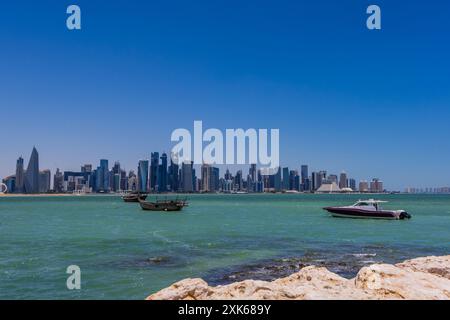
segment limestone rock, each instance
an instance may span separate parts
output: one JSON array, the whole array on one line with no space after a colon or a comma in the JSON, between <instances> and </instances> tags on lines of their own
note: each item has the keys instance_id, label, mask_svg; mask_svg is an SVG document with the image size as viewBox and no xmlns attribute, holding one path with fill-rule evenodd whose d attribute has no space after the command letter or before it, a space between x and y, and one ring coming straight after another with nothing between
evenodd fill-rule
<instances>
[{"instance_id":1,"label":"limestone rock","mask_svg":"<svg viewBox=\"0 0 450 320\"><path fill-rule=\"evenodd\" d=\"M442 257L428 257L409 260L396 265L382 264L376 264L362 268L354 279L346 279L335 274L322 267L309 266L287 277L278 279L270 282L255 280L247 280L222 286L211 287L201 279L186 279L178 282L169 287L149 296L148 300L181 300L230 299L263 300L272 299L276 300L289 299L419 299L450 300L450 256Z\"/></svg>"},{"instance_id":2,"label":"limestone rock","mask_svg":"<svg viewBox=\"0 0 450 320\"><path fill-rule=\"evenodd\" d=\"M432 256L407 260L402 263L395 265L401 268L414 271L420 271L444 277L450 280L450 255L445 256L437 257L436 256Z\"/></svg>"},{"instance_id":3,"label":"limestone rock","mask_svg":"<svg viewBox=\"0 0 450 320\"><path fill-rule=\"evenodd\" d=\"M432 274L419 271L414 271L402 269L396 266L385 264L379 264L362 268L355 279L355 285L357 289L361 289L370 292L372 296L378 299L396 299L419 300L446 300L450 299L450 280Z\"/></svg>"}]
</instances>

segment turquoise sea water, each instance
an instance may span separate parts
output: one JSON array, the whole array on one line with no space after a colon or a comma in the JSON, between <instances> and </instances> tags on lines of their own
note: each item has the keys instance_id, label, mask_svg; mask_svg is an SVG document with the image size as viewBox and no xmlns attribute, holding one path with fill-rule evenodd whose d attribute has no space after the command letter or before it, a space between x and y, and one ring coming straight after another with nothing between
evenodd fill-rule
<instances>
[{"instance_id":1,"label":"turquoise sea water","mask_svg":"<svg viewBox=\"0 0 450 320\"><path fill-rule=\"evenodd\" d=\"M414 257L435 254L450 254L450 195L381 195L376 197L390 202L385 208L406 209L414 218L408 221L362 220L333 218L320 208L325 206L350 204L362 196L356 195L249 194L245 195L190 195L190 206L180 213L143 212L137 204L124 203L119 197L112 196L0 198L0 299L143 299L150 294L179 280L189 277L201 277L213 284L230 282L241 274L270 279L272 270L289 272L292 263L297 266L299 261L306 264L322 264L348 277L362 265L377 262L395 262ZM66 268L70 265L79 265L82 275L82 290L69 291L66 287Z\"/></svg>"}]
</instances>

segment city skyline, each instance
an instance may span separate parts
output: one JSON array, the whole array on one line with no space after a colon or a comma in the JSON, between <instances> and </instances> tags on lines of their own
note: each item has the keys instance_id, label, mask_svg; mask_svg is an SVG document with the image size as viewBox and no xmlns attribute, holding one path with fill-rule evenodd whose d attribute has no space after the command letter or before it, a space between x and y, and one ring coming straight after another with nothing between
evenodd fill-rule
<instances>
[{"instance_id":1,"label":"city skyline","mask_svg":"<svg viewBox=\"0 0 450 320\"><path fill-rule=\"evenodd\" d=\"M202 120L208 128L280 128L280 162L287 167L299 167L303 161L339 174L342 169L349 168L355 177L364 177L369 171L373 176L387 177L386 188L400 190L408 186L446 186L450 178L447 165L450 161L449 139L450 65L450 45L447 40L449 3L435 0L422 4L380 0L376 3L382 8L383 30L370 31L366 27L366 2L320 0L305 2L282 1L275 3L257 1L220 3L201 0L195 3L154 1L149 3L133 0L103 6L93 1L79 0L83 15L83 29L69 32L65 25L67 5L48 1L7 2L0 13L2 48L0 55L0 103L3 138L0 144L0 177L10 175L20 153L35 142L41 153L41 159L53 173L59 167L79 171L78 164L102 158L117 159L127 168L136 168L135 160L148 157L146 150L170 150L170 134L174 129L189 127L194 120Z\"/></svg>"},{"instance_id":2,"label":"city skyline","mask_svg":"<svg viewBox=\"0 0 450 320\"><path fill-rule=\"evenodd\" d=\"M387 190L398 191L402 191L410 189L413 190L424 190L431 189L448 188L449 183L435 184L437 185L421 183L420 181L413 182L408 184L394 181L390 179L384 179L385 186ZM65 171L70 171L74 172L78 171L82 163L91 165L102 158L108 158L106 157L100 157L96 160L92 161L81 161L80 164L67 168L62 164L50 166L44 166L45 170L49 170L53 174L59 169ZM121 163L122 167L128 171L131 170L138 172L138 161L145 160L150 162L152 152L148 152L149 156L136 160L137 165L130 164L124 165L122 161L118 160L110 160L112 163L117 162ZM244 170L252 164L245 165L213 165L219 167L222 172L228 169L235 174L239 170ZM6 178L16 171L16 167L13 164L9 170L0 167L0 181L5 178ZM293 168L300 170L302 162L298 161L292 165L285 165L281 160L280 168L286 167ZM331 169L326 171L332 172L340 176L342 172L346 172L348 168L343 168L339 169ZM353 175L357 181L366 180L370 182L367 174L359 175ZM17 153L21 155L13 163L21 159L23 162L23 157L27 158L31 157L32 153L27 157L27 153ZM316 171L321 171L323 167L319 167L315 165L311 167ZM329 166L325 165L324 168L333 168L333 164ZM372 174L373 177L380 177L381 175ZM201 167L198 165L194 165L194 167ZM161 153L169 153L164 151ZM395 185L399 187L391 187ZM43 157L47 159L49 157Z\"/></svg>"},{"instance_id":3,"label":"city skyline","mask_svg":"<svg viewBox=\"0 0 450 320\"><path fill-rule=\"evenodd\" d=\"M308 164L301 165L300 169L280 166L275 174L267 175L255 164L244 166L249 170L247 175L243 169L237 169L233 174L227 166L225 173L220 174L220 169L213 164L194 165L192 161L185 162L180 165L177 161L177 156L172 154L169 158L166 153L150 152L150 159L141 159L137 161L136 167L127 172L117 160L111 166L108 159L100 159L96 168L92 164L86 163L79 166L80 171L68 171L57 167L51 184L51 171L47 169L40 170L39 163L39 153L34 146L26 170L24 168L24 160L22 156L17 159L15 174L2 179L12 193L81 192L113 192L130 191L163 193L168 192L233 192L237 191L256 192L281 192L287 191L310 192L372 192L401 191L387 189L379 178L365 179L356 179L345 171L335 174L325 170L315 171L310 169ZM427 188L405 187L405 192L412 193L424 192L429 193L448 193L449 187Z\"/></svg>"}]
</instances>

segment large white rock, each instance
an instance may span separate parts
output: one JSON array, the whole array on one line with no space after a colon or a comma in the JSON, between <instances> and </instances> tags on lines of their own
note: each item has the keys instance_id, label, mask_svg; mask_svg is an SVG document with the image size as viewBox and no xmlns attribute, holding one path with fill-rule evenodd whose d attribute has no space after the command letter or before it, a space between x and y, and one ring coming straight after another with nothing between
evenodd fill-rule
<instances>
[{"instance_id":1,"label":"large white rock","mask_svg":"<svg viewBox=\"0 0 450 320\"><path fill-rule=\"evenodd\" d=\"M256 299L261 300L274 299L278 300L285 299L419 299L450 300L450 255L441 257L428 257L409 260L396 265L382 264L376 264L362 268L354 279L346 279L329 271L325 268L312 266L306 267L291 275L271 282L254 280L247 280L222 286L211 287L201 279L186 279L178 282L169 287L149 296L148 300L181 300L230 299Z\"/></svg>"},{"instance_id":2,"label":"large white rock","mask_svg":"<svg viewBox=\"0 0 450 320\"><path fill-rule=\"evenodd\" d=\"M450 255L446 256L439 256L441 257L432 256L407 260L402 263L397 264L397 266L403 269L415 271L420 271L424 272L429 273L450 279Z\"/></svg>"}]
</instances>

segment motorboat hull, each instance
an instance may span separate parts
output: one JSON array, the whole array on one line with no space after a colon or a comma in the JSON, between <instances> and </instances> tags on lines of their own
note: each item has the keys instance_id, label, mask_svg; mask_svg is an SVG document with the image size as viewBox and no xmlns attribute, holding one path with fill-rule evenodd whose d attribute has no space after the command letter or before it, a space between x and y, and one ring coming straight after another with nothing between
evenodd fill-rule
<instances>
[{"instance_id":1,"label":"motorboat hull","mask_svg":"<svg viewBox=\"0 0 450 320\"><path fill-rule=\"evenodd\" d=\"M408 219L412 217L406 212L402 210L380 210L376 211L372 210L365 210L356 208L332 207L327 207L323 209L327 211L334 217L348 218L361 219L375 219L398 220Z\"/></svg>"}]
</instances>

